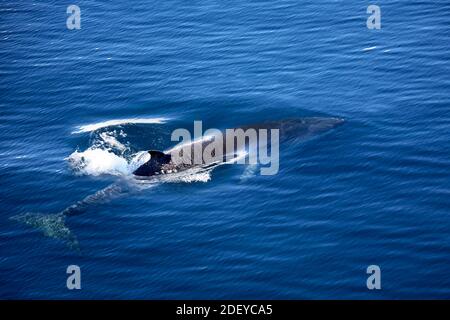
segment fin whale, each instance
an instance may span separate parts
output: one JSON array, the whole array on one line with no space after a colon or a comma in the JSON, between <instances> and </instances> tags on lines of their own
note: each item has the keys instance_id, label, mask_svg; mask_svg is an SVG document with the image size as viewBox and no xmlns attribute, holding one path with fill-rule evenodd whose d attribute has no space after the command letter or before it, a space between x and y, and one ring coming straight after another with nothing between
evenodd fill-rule
<instances>
[{"instance_id":1,"label":"fin whale","mask_svg":"<svg viewBox=\"0 0 450 320\"><path fill-rule=\"evenodd\" d=\"M65 224L67 217L82 214L92 206L106 203L124 194L128 187L118 182L110 185L105 188L98 191L73 204L57 214L25 213L10 217L11 220L17 221L38 230L42 232L45 236L65 241L68 247L75 250L79 250L79 244L77 238ZM308 138L328 131L342 124L344 120L340 118L329 118L311 117L267 122L239 127L244 130L249 128L260 129L279 129L280 137L280 142L296 139L304 140ZM136 177L146 177L155 175L160 172L164 166L170 166L175 173L179 169L185 170L186 168L174 167L172 163L170 154L160 151L152 150L147 152L151 158L133 172ZM207 163L202 166L208 169L214 166L214 163ZM170 173L169 170L164 173Z\"/></svg>"},{"instance_id":2,"label":"fin whale","mask_svg":"<svg viewBox=\"0 0 450 320\"><path fill-rule=\"evenodd\" d=\"M244 130L251 129L259 130L260 129L279 129L280 142L285 142L291 139L304 139L327 131L343 123L344 119L338 118L311 117L309 118L304 118L290 119L260 123L252 125L248 125L236 128ZM134 171L134 175L143 177L182 171L198 165L199 164L183 165L173 163L170 153L156 150L148 150L149 160ZM195 158L194 157L195 144L199 144L202 151L209 142L209 141L202 140L197 142L193 141L189 147L191 151L191 159ZM221 162L226 162L225 154ZM210 165L211 163L205 162L201 165ZM226 147L224 141L224 149Z\"/></svg>"},{"instance_id":3,"label":"fin whale","mask_svg":"<svg viewBox=\"0 0 450 320\"><path fill-rule=\"evenodd\" d=\"M77 238L65 224L67 217L81 214L88 210L92 206L99 205L110 201L115 198L119 197L125 191L125 187L119 183L114 183L98 191L73 204L57 214L46 214L29 212L10 217L10 220L16 221L41 231L45 236L61 240L65 242L70 249L79 250L79 244Z\"/></svg>"}]
</instances>

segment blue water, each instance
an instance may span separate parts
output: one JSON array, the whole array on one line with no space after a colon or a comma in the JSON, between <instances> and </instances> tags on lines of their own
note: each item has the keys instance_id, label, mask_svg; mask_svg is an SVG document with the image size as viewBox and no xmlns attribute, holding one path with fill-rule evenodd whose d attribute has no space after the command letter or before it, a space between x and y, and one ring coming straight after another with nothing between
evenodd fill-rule
<instances>
[{"instance_id":1,"label":"blue water","mask_svg":"<svg viewBox=\"0 0 450 320\"><path fill-rule=\"evenodd\" d=\"M339 298L450 298L450 61L449 1L377 1L382 13L382 30L368 30L366 25L368 1L76 1L81 9L81 30L66 29L66 3L51 0L29 2L3 0L0 7L0 298L102 298L233 298L296 299ZM345 125L308 141L281 146L279 174L264 177L238 165L218 167L208 179L165 183L140 190L130 189L119 196L87 208L85 213L67 218L66 223L79 242L79 250L70 249L66 242L45 236L38 230L9 219L25 212L55 213L125 177L110 163L94 157L100 164L90 171L70 166L69 157L95 148L121 155L147 149L163 149L171 145L170 134L175 128L192 128L194 120L203 120L204 128L227 128L242 124L312 115L345 117ZM126 119L165 119L157 123L131 123L78 132L81 126ZM82 289L70 291L66 288L66 267L72 264L81 266ZM372 264L381 266L382 290L366 289L366 267ZM113 146L104 141L105 136L119 143Z\"/></svg>"}]
</instances>

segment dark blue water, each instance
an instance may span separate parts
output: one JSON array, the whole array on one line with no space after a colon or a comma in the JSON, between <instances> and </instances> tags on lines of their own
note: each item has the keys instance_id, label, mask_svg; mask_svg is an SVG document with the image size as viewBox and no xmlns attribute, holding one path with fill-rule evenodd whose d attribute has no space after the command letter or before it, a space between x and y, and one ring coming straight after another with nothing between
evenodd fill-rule
<instances>
[{"instance_id":1,"label":"dark blue water","mask_svg":"<svg viewBox=\"0 0 450 320\"><path fill-rule=\"evenodd\" d=\"M450 6L448 1L377 1L382 13L382 30L368 30L366 25L368 1L76 1L81 9L81 30L66 30L66 3L47 1L24 2L1 1L0 10L0 298L269 298L450 298L450 75ZM43 232L9 219L26 212L57 213L75 202L125 178L122 161L138 150L168 148L173 128L192 128L194 120L203 120L205 128L229 128L235 125L310 115L345 117L346 124L312 140L281 146L280 171L276 176L262 176L238 165L218 167L209 175L138 189L130 188L108 201L87 206L85 213L67 218L66 225L77 238L79 250L70 249L65 241L43 236ZM73 263L82 267L82 290L69 291L66 287L66 268ZM366 287L366 267L372 264L381 266L382 290L369 291ZM70 167L69 158L84 155L91 160L91 167ZM105 125L106 120L141 119L132 123ZM102 127L92 131L84 125Z\"/></svg>"}]
</instances>

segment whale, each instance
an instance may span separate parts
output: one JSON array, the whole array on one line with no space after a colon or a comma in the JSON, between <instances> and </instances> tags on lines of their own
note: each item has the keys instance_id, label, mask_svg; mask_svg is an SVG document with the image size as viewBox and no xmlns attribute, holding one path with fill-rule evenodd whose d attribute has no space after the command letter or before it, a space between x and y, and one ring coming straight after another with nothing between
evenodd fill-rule
<instances>
[{"instance_id":1,"label":"whale","mask_svg":"<svg viewBox=\"0 0 450 320\"><path fill-rule=\"evenodd\" d=\"M222 157L218 159L215 157L212 159L204 159L200 162L194 163L196 149L205 150L212 141L217 139L219 134L222 141L222 151L227 149L226 140L222 138L225 134L225 130L215 135L207 137L209 139L200 139L197 141L191 141L187 147L187 151L190 155L189 159L193 161L186 163L179 163L173 160L172 155L173 151L178 151L176 147L166 152L158 150L149 150L146 161L133 172L134 176L145 177L150 177L155 175L176 173L182 171L195 167L210 167L217 164L229 162L230 152L226 153L222 153ZM283 143L291 139L301 140L327 131L340 125L345 121L341 118L331 117L310 117L308 118L297 118L266 122L234 128L231 130L241 129L243 133L253 130L258 133L261 130L278 130L279 138L279 142ZM233 150L231 158L236 156L240 150ZM271 143L265 140L264 142L269 148ZM253 142L247 141L247 144L243 148L249 148L248 144ZM261 145L261 141L252 143ZM186 146L184 146L184 152L186 152Z\"/></svg>"},{"instance_id":2,"label":"whale","mask_svg":"<svg viewBox=\"0 0 450 320\"><path fill-rule=\"evenodd\" d=\"M130 187L129 183L120 180L88 196L57 213L51 214L28 212L10 217L10 219L19 222L42 232L44 236L64 241L69 248L80 251L79 243L76 237L66 224L66 218L84 213L93 206L105 204L128 193ZM307 118L296 118L265 122L237 127L242 130L253 129L258 130L263 129L270 130L277 129L279 133L279 143L285 143L292 141L304 141L328 132L344 123L345 119L334 117L309 117ZM172 175L195 168L202 170L211 170L224 163L234 163L233 158L230 160L225 157L218 160L187 164L180 164L173 161L172 154L178 147L176 146L166 151L152 150L143 152L141 164L133 172L133 177L146 179ZM209 139L197 141L192 141L188 146L192 154L197 146L204 148L208 147Z\"/></svg>"}]
</instances>

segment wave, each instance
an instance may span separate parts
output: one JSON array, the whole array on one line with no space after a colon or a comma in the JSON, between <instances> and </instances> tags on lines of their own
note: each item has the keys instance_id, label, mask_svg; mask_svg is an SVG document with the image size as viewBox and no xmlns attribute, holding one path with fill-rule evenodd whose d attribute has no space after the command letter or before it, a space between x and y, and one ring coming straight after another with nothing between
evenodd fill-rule
<instances>
[{"instance_id":1,"label":"wave","mask_svg":"<svg viewBox=\"0 0 450 320\"><path fill-rule=\"evenodd\" d=\"M362 49L362 51L371 51L377 48L377 46L370 46L372 47L367 47Z\"/></svg>"},{"instance_id":2,"label":"wave","mask_svg":"<svg viewBox=\"0 0 450 320\"><path fill-rule=\"evenodd\" d=\"M96 123L79 126L76 130L72 132L73 134L91 132L105 127L122 125L127 124L160 124L165 123L169 119L160 117L161 118L138 118L120 119L110 120Z\"/></svg>"}]
</instances>

